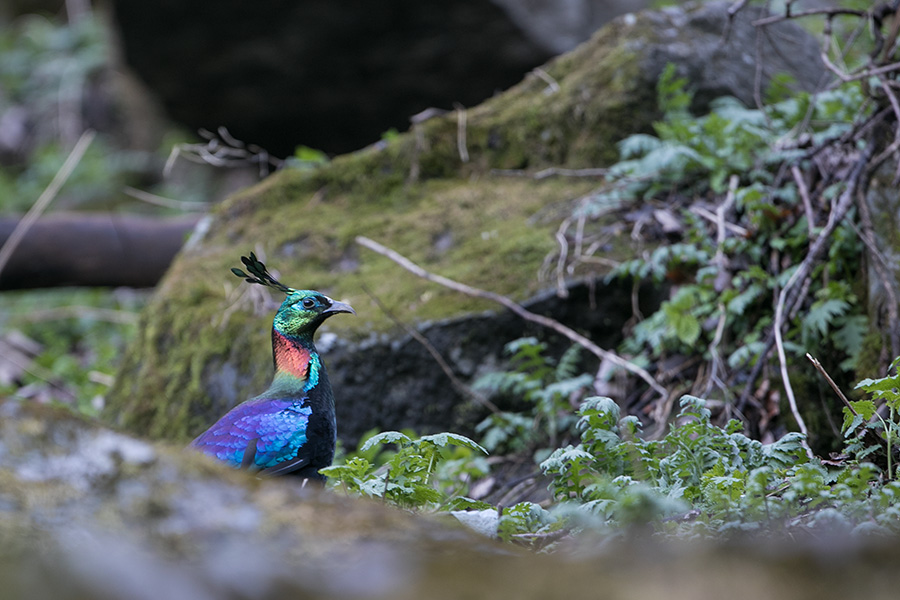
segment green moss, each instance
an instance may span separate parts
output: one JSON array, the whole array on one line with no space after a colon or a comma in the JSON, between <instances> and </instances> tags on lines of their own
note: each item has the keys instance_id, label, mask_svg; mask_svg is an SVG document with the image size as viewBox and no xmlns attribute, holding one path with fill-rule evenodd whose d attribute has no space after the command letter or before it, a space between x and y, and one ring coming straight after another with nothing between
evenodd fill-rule
<instances>
[{"instance_id":1,"label":"green moss","mask_svg":"<svg viewBox=\"0 0 900 600\"><path fill-rule=\"evenodd\" d=\"M617 27L605 28L590 42L543 67L559 86L549 94L547 82L533 74L509 91L465 112L467 162L460 155L460 114L453 112L418 124L415 130L310 171L283 171L223 203L202 243L182 252L144 312L138 338L129 348L115 385L107 397L107 416L123 427L156 437L185 440L225 410L221 393L210 391L216 372L227 366L242 377L234 383L241 398L263 388L271 371L268 335L273 309L257 310L248 294L234 293L240 282L228 273L242 254L252 250L264 253L267 262L289 286L317 289L352 303L359 317L333 320L325 325L346 339L360 340L395 327L368 295L369 291L407 323L450 317L494 307L418 279L387 259L353 243L362 234L396 250L430 271L522 300L549 284L536 278L545 256L554 249L559 218L536 221L533 217L589 192L596 182L575 178L537 180L494 175L492 169L602 166L616 160L616 142L635 131L648 130L655 115L655 74L644 71L633 36L650 35L633 25L626 34ZM629 241L612 241L618 259L630 253Z\"/></svg>"}]
</instances>

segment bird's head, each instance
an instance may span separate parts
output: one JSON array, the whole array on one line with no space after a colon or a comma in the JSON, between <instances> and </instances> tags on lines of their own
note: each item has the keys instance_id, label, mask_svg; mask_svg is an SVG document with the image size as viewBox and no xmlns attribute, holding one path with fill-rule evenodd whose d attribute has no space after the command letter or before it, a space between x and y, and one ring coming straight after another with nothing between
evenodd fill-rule
<instances>
[{"instance_id":1,"label":"bird's head","mask_svg":"<svg viewBox=\"0 0 900 600\"><path fill-rule=\"evenodd\" d=\"M282 304L275 316L274 325L277 331L288 336L297 336L305 334L312 334L324 320L336 314L343 313L355 314L353 308L348 304L336 301L316 291L310 290L292 290Z\"/></svg>"},{"instance_id":2,"label":"bird's head","mask_svg":"<svg viewBox=\"0 0 900 600\"><path fill-rule=\"evenodd\" d=\"M349 304L336 301L314 290L299 290L287 287L269 274L264 264L251 252L249 257L241 257L242 262L247 268L249 275L240 269L233 268L232 272L250 283L254 283L274 288L286 294L286 298L277 312L274 321L275 330L286 336L312 335L321 323L329 317L341 313L356 313Z\"/></svg>"}]
</instances>

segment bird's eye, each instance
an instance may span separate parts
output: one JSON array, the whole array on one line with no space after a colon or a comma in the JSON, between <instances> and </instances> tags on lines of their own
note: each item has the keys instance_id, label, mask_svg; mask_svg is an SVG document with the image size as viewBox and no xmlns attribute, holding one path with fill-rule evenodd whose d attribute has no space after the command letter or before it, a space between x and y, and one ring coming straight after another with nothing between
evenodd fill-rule
<instances>
[{"instance_id":1,"label":"bird's eye","mask_svg":"<svg viewBox=\"0 0 900 600\"><path fill-rule=\"evenodd\" d=\"M312 309L316 304L315 300L311 298L304 298L301 303L304 309Z\"/></svg>"}]
</instances>

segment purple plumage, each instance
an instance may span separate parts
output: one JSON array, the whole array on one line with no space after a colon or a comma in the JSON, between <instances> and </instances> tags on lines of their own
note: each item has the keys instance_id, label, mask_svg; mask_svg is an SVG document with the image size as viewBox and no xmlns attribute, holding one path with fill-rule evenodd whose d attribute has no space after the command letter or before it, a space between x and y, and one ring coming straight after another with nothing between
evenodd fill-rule
<instances>
[{"instance_id":1,"label":"purple plumage","mask_svg":"<svg viewBox=\"0 0 900 600\"><path fill-rule=\"evenodd\" d=\"M295 400L266 398L262 397L250 400L238 406L224 416L208 430L192 442L192 446L236 467L255 467L263 470L280 471L275 467L299 469L306 465L310 457L301 455L300 451L307 443L307 428L312 409L305 399Z\"/></svg>"},{"instance_id":2,"label":"purple plumage","mask_svg":"<svg viewBox=\"0 0 900 600\"><path fill-rule=\"evenodd\" d=\"M317 471L330 465L334 454L336 439L336 428L333 393L323 364L313 342L314 332L328 317L341 313L355 313L349 305L335 301L315 291L289 289L272 277L251 252L249 258L241 257L251 276L236 268L233 272L250 282L268 286L288 294L275 316L272 333L275 374L269 388L261 394L235 407L191 443L191 447L225 462L236 468L247 468L271 475L292 474L315 479L325 479Z\"/></svg>"}]
</instances>

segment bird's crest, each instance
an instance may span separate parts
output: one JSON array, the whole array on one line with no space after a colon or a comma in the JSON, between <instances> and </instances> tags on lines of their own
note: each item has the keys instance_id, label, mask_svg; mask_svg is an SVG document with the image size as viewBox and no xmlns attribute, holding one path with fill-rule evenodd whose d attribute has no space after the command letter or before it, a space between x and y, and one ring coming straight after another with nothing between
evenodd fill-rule
<instances>
[{"instance_id":1,"label":"bird's crest","mask_svg":"<svg viewBox=\"0 0 900 600\"><path fill-rule=\"evenodd\" d=\"M248 257L242 255L241 260L246 267L250 274L245 273L243 270L236 268L231 268L233 274L244 279L249 283L254 283L270 287L278 290L286 294L290 294L295 290L286 286L273 277L268 271L264 263L259 260L252 251Z\"/></svg>"}]
</instances>

